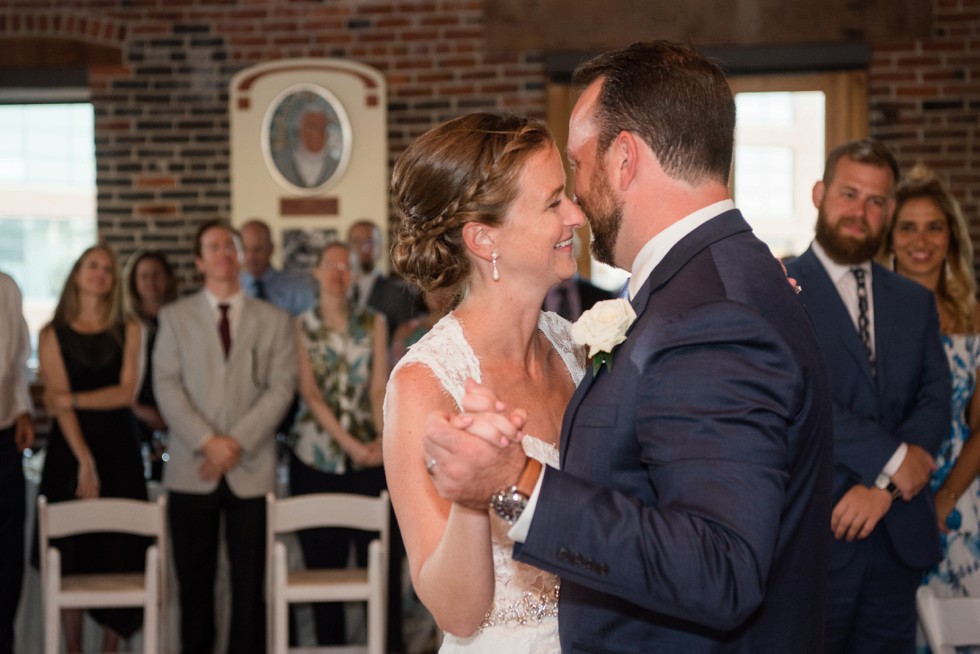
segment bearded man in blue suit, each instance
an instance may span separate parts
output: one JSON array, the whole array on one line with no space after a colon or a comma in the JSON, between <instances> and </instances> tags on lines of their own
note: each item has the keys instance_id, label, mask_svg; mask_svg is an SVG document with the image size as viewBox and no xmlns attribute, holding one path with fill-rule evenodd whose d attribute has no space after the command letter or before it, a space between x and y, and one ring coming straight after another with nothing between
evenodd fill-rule
<instances>
[{"instance_id":1,"label":"bearded man in blue suit","mask_svg":"<svg viewBox=\"0 0 980 654\"><path fill-rule=\"evenodd\" d=\"M502 423L496 415L431 416L425 447L434 480L444 497L473 508L486 507L491 495L502 519L518 517L510 533L516 542L514 558L561 575L559 620L562 651L583 653L822 652L831 474L831 406L826 369L806 313L780 267L728 198L727 184L733 148L735 105L723 71L691 48L660 41L603 54L577 69L574 81L586 87L572 112L567 150L575 175L575 193L593 229L593 253L603 261L632 271L628 293L637 318L612 357L612 366L588 373L566 409L560 441L561 469L538 472L517 447L499 447L499 432L488 442L460 429L473 421L473 432ZM491 409L489 389L474 389L466 399L469 410Z\"/></svg>"},{"instance_id":2,"label":"bearded man in blue suit","mask_svg":"<svg viewBox=\"0 0 980 654\"><path fill-rule=\"evenodd\" d=\"M828 365L834 393L834 508L832 516L827 651L858 654L913 653L915 642L915 595L923 570L938 562L940 553L934 503L927 485L934 463L932 457L949 428L951 408L949 370L940 340L937 308L932 292L874 263L894 208L893 191L899 168L893 156L879 141L859 140L840 145L829 154L823 179L813 187L813 201L818 210L815 242L788 269L806 291L801 296L812 319Z\"/></svg>"}]
</instances>

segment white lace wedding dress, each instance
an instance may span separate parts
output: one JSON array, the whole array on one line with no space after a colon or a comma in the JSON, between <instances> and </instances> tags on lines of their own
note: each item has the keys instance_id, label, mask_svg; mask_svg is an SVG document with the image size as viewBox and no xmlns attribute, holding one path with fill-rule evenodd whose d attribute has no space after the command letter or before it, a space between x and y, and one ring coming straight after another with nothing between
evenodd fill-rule
<instances>
[{"instance_id":1,"label":"white lace wedding dress","mask_svg":"<svg viewBox=\"0 0 980 654\"><path fill-rule=\"evenodd\" d=\"M491 514L492 547L495 577L494 597L491 609L477 633L467 639L446 634L439 654L501 654L505 653L556 654L560 652L557 617L558 581L557 576L516 561L511 557L513 542L507 535L510 526ZM478 358L466 340L460 324L451 312L434 326L399 362L395 369L407 365L420 364L428 367L460 409L467 377L481 382L481 372ZM573 343L569 329L569 323L554 313L542 313L538 325L563 360L575 385L581 381L584 369L583 351ZM543 463L558 468L559 451L550 444L531 436L526 436L522 443L527 454Z\"/></svg>"}]
</instances>

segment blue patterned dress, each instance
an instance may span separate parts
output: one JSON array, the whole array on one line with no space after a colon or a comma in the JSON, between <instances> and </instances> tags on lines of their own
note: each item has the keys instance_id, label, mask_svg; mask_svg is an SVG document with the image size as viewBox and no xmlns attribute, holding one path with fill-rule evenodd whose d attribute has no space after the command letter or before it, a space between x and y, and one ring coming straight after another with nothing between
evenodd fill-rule
<instances>
[{"instance_id":1,"label":"blue patterned dress","mask_svg":"<svg viewBox=\"0 0 980 654\"><path fill-rule=\"evenodd\" d=\"M939 597L971 596L980 598L980 478L975 478L957 501L955 508L963 519L959 529L940 535L945 558L925 574L923 584L933 587ZM938 470L931 476L930 487L934 493L939 488L953 467L970 433L965 414L976 386L976 373L980 363L980 334L955 334L942 337L951 372L952 384L952 410L953 420L948 437L941 445L936 456ZM980 652L980 648L957 648L957 651ZM923 646L924 640L920 639L919 651L928 652L928 647Z\"/></svg>"}]
</instances>

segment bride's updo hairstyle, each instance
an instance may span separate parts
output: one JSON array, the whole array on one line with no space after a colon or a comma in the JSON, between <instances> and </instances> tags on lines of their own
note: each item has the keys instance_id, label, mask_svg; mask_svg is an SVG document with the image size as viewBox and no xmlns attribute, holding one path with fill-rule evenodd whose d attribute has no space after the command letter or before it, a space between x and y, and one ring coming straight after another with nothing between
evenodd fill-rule
<instances>
[{"instance_id":1,"label":"bride's updo hairstyle","mask_svg":"<svg viewBox=\"0 0 980 654\"><path fill-rule=\"evenodd\" d=\"M471 265L462 236L463 226L470 221L498 227L520 189L520 180L526 163L532 154L554 143L546 126L537 120L516 116L476 113L450 120L421 135L401 154L394 167L391 189L397 214L391 258L394 269L407 280L425 291L448 290L452 296L451 306L455 307L462 297L471 273Z\"/></svg>"}]
</instances>

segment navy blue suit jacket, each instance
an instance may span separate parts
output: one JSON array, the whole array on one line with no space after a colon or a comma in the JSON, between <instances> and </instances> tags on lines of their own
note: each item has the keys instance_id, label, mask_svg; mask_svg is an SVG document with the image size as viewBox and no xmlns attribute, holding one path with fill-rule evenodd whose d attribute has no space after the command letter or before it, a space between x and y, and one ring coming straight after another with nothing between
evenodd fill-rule
<instances>
[{"instance_id":1,"label":"navy blue suit jacket","mask_svg":"<svg viewBox=\"0 0 980 654\"><path fill-rule=\"evenodd\" d=\"M874 263L872 267L876 369L876 381L871 372L860 336L836 288L811 248L786 267L804 289L801 296L820 340L832 383L834 406L835 457L834 500L835 504L855 483L871 486L901 442L917 445L934 455L949 429L951 419L950 374L940 337L937 308L932 292ZM935 564L941 556L933 501L928 487L910 502L895 501L877 529L885 528L899 557L909 566L923 568ZM831 570L845 566L864 541L843 542L832 538Z\"/></svg>"},{"instance_id":2,"label":"navy blue suit jacket","mask_svg":"<svg viewBox=\"0 0 980 654\"><path fill-rule=\"evenodd\" d=\"M563 652L823 652L823 625L831 478L831 412L827 375L809 320L778 264L736 210L710 219L673 247L632 301L638 315L625 342L615 350L612 370L586 375L566 411L561 438L562 470L546 470L527 540L514 548L516 558L561 575L559 622Z\"/></svg>"}]
</instances>

